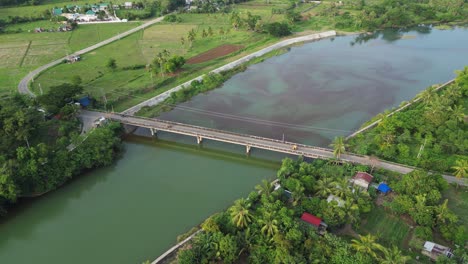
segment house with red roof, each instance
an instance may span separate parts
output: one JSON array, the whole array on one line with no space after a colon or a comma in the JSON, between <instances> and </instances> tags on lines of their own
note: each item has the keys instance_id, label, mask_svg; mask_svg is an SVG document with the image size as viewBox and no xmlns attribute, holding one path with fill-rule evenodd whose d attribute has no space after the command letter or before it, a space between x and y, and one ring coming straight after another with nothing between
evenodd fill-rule
<instances>
[{"instance_id":1,"label":"house with red roof","mask_svg":"<svg viewBox=\"0 0 468 264\"><path fill-rule=\"evenodd\" d=\"M352 177L350 181L353 185L358 186L365 190L367 190L369 186L373 179L373 177L371 174L364 172L357 172L354 177Z\"/></svg>"},{"instance_id":2,"label":"house with red roof","mask_svg":"<svg viewBox=\"0 0 468 264\"><path fill-rule=\"evenodd\" d=\"M322 221L322 219L315 216L311 214L304 212L301 217L301 220L317 228L318 231L321 235L326 230L327 226L327 224L326 223Z\"/></svg>"}]
</instances>

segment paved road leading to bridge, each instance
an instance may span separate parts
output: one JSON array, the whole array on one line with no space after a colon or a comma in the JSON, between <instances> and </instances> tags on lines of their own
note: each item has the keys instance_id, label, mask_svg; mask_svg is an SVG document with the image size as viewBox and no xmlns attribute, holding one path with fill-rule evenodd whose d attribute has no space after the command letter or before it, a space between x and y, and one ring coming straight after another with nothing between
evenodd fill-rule
<instances>
[{"instance_id":1,"label":"paved road leading to bridge","mask_svg":"<svg viewBox=\"0 0 468 264\"><path fill-rule=\"evenodd\" d=\"M145 28L161 21L165 17L159 17L149 21L139 26L105 40L86 48L70 54L70 56L75 55L81 55L111 43L122 38L134 33ZM28 94L32 96L35 96L33 92L29 90L28 84L37 76L42 72L46 70L63 62L68 56L61 58L44 65L32 71L21 80L18 86L18 91L24 94Z\"/></svg>"},{"instance_id":2,"label":"paved road leading to bridge","mask_svg":"<svg viewBox=\"0 0 468 264\"><path fill-rule=\"evenodd\" d=\"M153 129L153 132L164 131L183 135L192 136L195 140L203 142L203 140L212 140L245 146L247 151L251 148L263 149L281 153L289 154L313 158L328 159L335 158L331 149L312 146L296 143L261 137L250 135L234 133L215 129L207 128L174 122L156 119L139 117L115 113L106 113L83 111L82 114L83 120L95 120L102 116L115 121L128 125ZM417 168L380 160L373 162L375 166L400 173L405 174L410 172ZM340 156L342 161L358 164L371 165L370 157L349 153ZM449 183L456 183L467 186L466 182L449 175L442 175Z\"/></svg>"}]
</instances>

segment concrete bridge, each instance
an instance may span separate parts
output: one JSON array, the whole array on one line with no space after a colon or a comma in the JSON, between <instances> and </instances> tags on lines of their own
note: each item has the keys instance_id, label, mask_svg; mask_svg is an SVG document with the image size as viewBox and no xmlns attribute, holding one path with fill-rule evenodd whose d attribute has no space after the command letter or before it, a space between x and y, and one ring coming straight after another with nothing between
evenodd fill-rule
<instances>
[{"instance_id":1,"label":"concrete bridge","mask_svg":"<svg viewBox=\"0 0 468 264\"><path fill-rule=\"evenodd\" d=\"M312 158L327 159L333 159L334 157L332 149L318 147L285 141L262 137L225 131L180 123L151 118L146 118L116 113L104 113L87 111L83 111L81 115L84 120L95 120L102 116L114 121L116 121L126 125L128 130L132 131L132 128L147 128L153 136L162 131L189 136L193 137L199 145L205 140L211 140L244 146L247 154L254 148L267 150L275 152ZM404 174L411 172L417 168L390 162L381 160L371 159L367 156L349 153L341 154L340 161L356 164L371 165ZM449 175L442 175L449 183L457 183L461 185L468 185L463 181Z\"/></svg>"}]
</instances>

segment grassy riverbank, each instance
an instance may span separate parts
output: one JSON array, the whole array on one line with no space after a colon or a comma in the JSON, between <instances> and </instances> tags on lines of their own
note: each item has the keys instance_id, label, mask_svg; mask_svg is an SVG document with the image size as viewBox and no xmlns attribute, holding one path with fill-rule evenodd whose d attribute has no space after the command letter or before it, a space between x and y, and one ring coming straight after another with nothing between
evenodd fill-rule
<instances>
[{"instance_id":1,"label":"grassy riverbank","mask_svg":"<svg viewBox=\"0 0 468 264\"><path fill-rule=\"evenodd\" d=\"M138 111L135 115L147 117L155 117L164 112L172 110L177 104L188 101L194 96L222 86L224 82L225 82L238 73L246 70L249 65L251 65L262 62L269 57L276 56L283 54L288 51L288 48L284 48L267 53L262 56L253 59L233 69L216 74L209 74L201 81L193 81L190 86L173 93L165 100L163 102L151 107L147 106Z\"/></svg>"}]
</instances>

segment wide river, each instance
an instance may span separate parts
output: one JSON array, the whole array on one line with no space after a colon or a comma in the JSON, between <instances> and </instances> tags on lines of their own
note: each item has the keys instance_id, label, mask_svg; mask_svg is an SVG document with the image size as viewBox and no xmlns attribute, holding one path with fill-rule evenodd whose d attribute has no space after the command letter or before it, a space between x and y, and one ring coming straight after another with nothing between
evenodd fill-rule
<instances>
[{"instance_id":1,"label":"wide river","mask_svg":"<svg viewBox=\"0 0 468 264\"><path fill-rule=\"evenodd\" d=\"M162 133L156 140L139 137L129 137L124 144L126 150L122 158L107 168L96 170L74 180L58 190L33 201L24 201L0 223L0 263L11 264L33 263L37 264L140 263L147 259L152 260L172 245L177 235L185 232L211 214L224 209L234 200L247 194L263 178L274 178L281 156L262 151L254 150L249 158L245 156L241 147L205 141L203 147L196 146L195 139ZM403 33L387 32L366 40L356 40L355 36L338 37L291 48L290 52L267 60L233 77L221 88L196 97L169 113L163 114L162 118L271 137L301 142L326 146L333 136L348 134L371 116L411 98L430 84L444 82L454 77L454 71L468 64L468 30L460 28L451 30L422 29Z\"/></svg>"}]
</instances>

